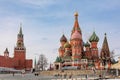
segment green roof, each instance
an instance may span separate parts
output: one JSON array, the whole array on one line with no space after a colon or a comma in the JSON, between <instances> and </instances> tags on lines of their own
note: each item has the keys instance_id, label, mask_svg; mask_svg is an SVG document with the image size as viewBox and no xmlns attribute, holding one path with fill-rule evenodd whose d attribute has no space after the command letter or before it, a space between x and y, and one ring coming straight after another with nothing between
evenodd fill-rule
<instances>
[{"instance_id":1,"label":"green roof","mask_svg":"<svg viewBox=\"0 0 120 80\"><path fill-rule=\"evenodd\" d=\"M95 30L89 40L91 42L98 42L99 41L99 37L96 35Z\"/></svg>"},{"instance_id":2,"label":"green roof","mask_svg":"<svg viewBox=\"0 0 120 80\"><path fill-rule=\"evenodd\" d=\"M88 64L88 66L92 66L91 67L95 65L92 63L93 64Z\"/></svg>"},{"instance_id":3,"label":"green roof","mask_svg":"<svg viewBox=\"0 0 120 80\"><path fill-rule=\"evenodd\" d=\"M87 42L83 45L85 45L85 47L90 47L90 46L89 42Z\"/></svg>"},{"instance_id":4,"label":"green roof","mask_svg":"<svg viewBox=\"0 0 120 80\"><path fill-rule=\"evenodd\" d=\"M62 58L61 57L57 57L55 62L62 62Z\"/></svg>"},{"instance_id":5,"label":"green roof","mask_svg":"<svg viewBox=\"0 0 120 80\"><path fill-rule=\"evenodd\" d=\"M64 48L71 48L71 46L67 41L64 45Z\"/></svg>"}]
</instances>

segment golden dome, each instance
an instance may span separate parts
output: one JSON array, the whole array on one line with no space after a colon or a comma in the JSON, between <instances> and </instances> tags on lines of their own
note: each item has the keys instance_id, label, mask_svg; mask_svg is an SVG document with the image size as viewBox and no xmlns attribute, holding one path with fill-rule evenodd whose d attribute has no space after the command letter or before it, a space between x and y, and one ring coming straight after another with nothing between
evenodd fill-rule
<instances>
[{"instance_id":1,"label":"golden dome","mask_svg":"<svg viewBox=\"0 0 120 80\"><path fill-rule=\"evenodd\" d=\"M78 16L78 12L75 12L74 16Z\"/></svg>"}]
</instances>

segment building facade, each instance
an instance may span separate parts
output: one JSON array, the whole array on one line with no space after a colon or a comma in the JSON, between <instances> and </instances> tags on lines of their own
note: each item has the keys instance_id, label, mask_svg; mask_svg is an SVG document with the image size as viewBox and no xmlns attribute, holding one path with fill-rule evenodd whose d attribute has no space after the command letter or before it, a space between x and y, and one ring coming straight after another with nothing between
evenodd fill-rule
<instances>
[{"instance_id":1,"label":"building facade","mask_svg":"<svg viewBox=\"0 0 120 80\"><path fill-rule=\"evenodd\" d=\"M59 55L56 59L56 61L54 63L54 68L57 70L61 69L65 67L77 67L81 69L92 69L93 67L97 69L99 69L110 68L111 64L110 54L106 33L105 35L101 51L99 53L98 48L98 46L97 45L99 41L99 37L96 35L95 30L89 39L86 43L84 42L82 36L82 32L78 22L78 13L76 12L74 16L75 16L74 26L73 27L70 38L70 40L69 42L63 33L62 37L60 39L60 45L61 43L59 50L58 48Z\"/></svg>"},{"instance_id":2,"label":"building facade","mask_svg":"<svg viewBox=\"0 0 120 80\"><path fill-rule=\"evenodd\" d=\"M0 57L0 67L4 67L17 69L20 70L24 69L27 70L31 70L32 66L32 59L26 59L26 49L24 45L24 36L22 32L22 28L20 25L20 30L17 36L17 42L15 47L14 48L14 56L13 57L9 57L9 52L7 48L5 49L3 57L1 54Z\"/></svg>"}]
</instances>

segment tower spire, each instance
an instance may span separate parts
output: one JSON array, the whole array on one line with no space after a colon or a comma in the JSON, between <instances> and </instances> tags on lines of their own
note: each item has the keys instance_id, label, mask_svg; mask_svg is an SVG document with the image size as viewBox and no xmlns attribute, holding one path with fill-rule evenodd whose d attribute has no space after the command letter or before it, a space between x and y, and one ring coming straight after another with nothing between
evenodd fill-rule
<instances>
[{"instance_id":1,"label":"tower spire","mask_svg":"<svg viewBox=\"0 0 120 80\"><path fill-rule=\"evenodd\" d=\"M20 23L20 29L19 34L22 34L22 23Z\"/></svg>"},{"instance_id":2,"label":"tower spire","mask_svg":"<svg viewBox=\"0 0 120 80\"><path fill-rule=\"evenodd\" d=\"M75 20L79 21L78 20L78 12L75 12L74 17L75 15Z\"/></svg>"},{"instance_id":3,"label":"tower spire","mask_svg":"<svg viewBox=\"0 0 120 80\"><path fill-rule=\"evenodd\" d=\"M9 52L7 47L4 52L4 56L9 57Z\"/></svg>"},{"instance_id":4,"label":"tower spire","mask_svg":"<svg viewBox=\"0 0 120 80\"><path fill-rule=\"evenodd\" d=\"M110 57L110 53L108 43L107 38L107 34L105 32L104 36L105 34L104 40L102 46L101 54L101 58L105 58Z\"/></svg>"},{"instance_id":5,"label":"tower spire","mask_svg":"<svg viewBox=\"0 0 120 80\"><path fill-rule=\"evenodd\" d=\"M37 63L36 62L36 58L35 56L34 68L36 69Z\"/></svg>"},{"instance_id":6,"label":"tower spire","mask_svg":"<svg viewBox=\"0 0 120 80\"><path fill-rule=\"evenodd\" d=\"M74 17L75 15L75 20L74 25L72 30L72 34L76 31L78 31L81 35L81 30L79 26L78 19L78 12L75 12Z\"/></svg>"},{"instance_id":7,"label":"tower spire","mask_svg":"<svg viewBox=\"0 0 120 80\"><path fill-rule=\"evenodd\" d=\"M17 47L25 48L24 47L24 39L22 31L22 23L20 23L20 28L17 38Z\"/></svg>"},{"instance_id":8,"label":"tower spire","mask_svg":"<svg viewBox=\"0 0 120 80\"><path fill-rule=\"evenodd\" d=\"M8 47L7 49L6 47L5 52L10 53L8 51Z\"/></svg>"}]
</instances>

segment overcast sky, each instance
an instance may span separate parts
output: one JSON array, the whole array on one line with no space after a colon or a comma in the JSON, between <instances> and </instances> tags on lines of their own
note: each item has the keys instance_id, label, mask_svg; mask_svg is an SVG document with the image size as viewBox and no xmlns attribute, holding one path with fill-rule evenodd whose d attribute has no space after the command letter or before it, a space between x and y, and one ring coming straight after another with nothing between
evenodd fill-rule
<instances>
[{"instance_id":1,"label":"overcast sky","mask_svg":"<svg viewBox=\"0 0 120 80\"><path fill-rule=\"evenodd\" d=\"M22 27L24 36L24 41L27 51L27 58L30 59L38 58L38 54L43 54L47 57L49 62L54 62L56 57L57 55L58 57L58 49L60 45L60 41L59 41L63 33L64 33L68 40L70 39L71 30L72 30L74 22L74 13L77 11L79 14L79 24L81 28L84 42L86 42L94 31L95 31L98 36L99 36L100 40L97 47L101 48L103 41L104 37L104 33L107 33L107 35L110 51L114 50L115 51L115 55L120 55L120 0L0 0L0 51L0 55L3 55L5 48L9 48L8 49L12 58L14 51L14 47L16 46L17 36L18 33L20 28L20 23L22 23Z\"/></svg>"}]
</instances>

